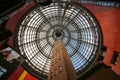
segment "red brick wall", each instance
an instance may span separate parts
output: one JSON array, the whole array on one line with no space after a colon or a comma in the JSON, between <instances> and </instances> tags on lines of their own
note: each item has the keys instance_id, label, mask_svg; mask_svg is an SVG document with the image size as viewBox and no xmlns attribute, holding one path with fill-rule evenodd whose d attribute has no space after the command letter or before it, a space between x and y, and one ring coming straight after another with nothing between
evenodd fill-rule
<instances>
[{"instance_id":1,"label":"red brick wall","mask_svg":"<svg viewBox=\"0 0 120 80\"><path fill-rule=\"evenodd\" d=\"M104 59L104 63L108 66L111 66L116 73L120 75L120 58L118 61L117 65L112 65L110 62L112 58L114 50L115 51L116 51L120 52L120 8L103 7L100 6L88 5L83 5L85 6L95 15L99 22L101 26L103 34L103 45L107 47L107 51Z\"/></svg>"}]
</instances>

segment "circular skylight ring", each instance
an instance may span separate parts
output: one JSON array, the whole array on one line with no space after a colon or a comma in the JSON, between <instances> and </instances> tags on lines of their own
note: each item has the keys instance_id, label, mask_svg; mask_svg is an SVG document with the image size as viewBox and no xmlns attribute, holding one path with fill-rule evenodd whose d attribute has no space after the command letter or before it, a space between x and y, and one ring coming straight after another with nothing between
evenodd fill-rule
<instances>
[{"instance_id":1,"label":"circular skylight ring","mask_svg":"<svg viewBox=\"0 0 120 80\"><path fill-rule=\"evenodd\" d=\"M69 54L74 66L76 73L81 73L85 71L85 69L89 68L94 62L94 61L97 57L102 43L102 37L100 27L93 15L91 15L91 13L82 6L75 3L70 3L64 2L66 3L52 3L51 5L47 6L41 6L37 5L31 9L28 13L25 14L21 20L21 21L18 26L18 28L16 32L17 36L17 38L15 38L17 50L20 54L26 58L25 61L24 67L31 73L36 76L40 78L42 76L43 78L47 78L47 75L49 70L51 57L52 55L52 50L55 43L58 39L61 39L63 42Z\"/></svg>"}]
</instances>

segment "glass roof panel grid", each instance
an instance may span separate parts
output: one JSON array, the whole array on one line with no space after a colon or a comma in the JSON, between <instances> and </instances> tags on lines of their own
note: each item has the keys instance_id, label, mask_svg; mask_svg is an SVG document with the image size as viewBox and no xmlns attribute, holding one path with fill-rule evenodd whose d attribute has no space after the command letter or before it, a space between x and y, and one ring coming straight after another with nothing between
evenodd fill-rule
<instances>
[{"instance_id":1,"label":"glass roof panel grid","mask_svg":"<svg viewBox=\"0 0 120 80\"><path fill-rule=\"evenodd\" d=\"M89 68L94 62L93 60L97 58L98 54L99 51L102 44L102 37L100 27L98 23L94 17L88 10L81 5L79 4L66 2L56 3L52 3L51 4L47 6L43 6L37 5L30 10L21 20L18 26L18 28L16 32L17 36L15 39L16 43L15 42L16 50L20 52L20 54L27 58L25 60L26 63L28 63L23 65L29 66L26 70L30 69L32 74L40 78L41 76L41 74L45 76L47 76L49 71L50 66L50 62L52 54L52 50L55 43L58 39L61 39L65 45L66 48L69 54L76 72L77 73L82 73L85 69L89 69ZM58 32L61 35L57 35Z\"/></svg>"}]
</instances>

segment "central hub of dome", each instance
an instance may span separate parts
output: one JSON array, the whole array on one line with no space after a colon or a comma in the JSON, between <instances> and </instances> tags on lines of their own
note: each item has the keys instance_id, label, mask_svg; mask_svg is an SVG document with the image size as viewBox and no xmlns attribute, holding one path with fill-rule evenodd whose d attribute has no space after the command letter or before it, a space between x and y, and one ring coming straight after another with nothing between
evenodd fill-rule
<instances>
[{"instance_id":1,"label":"central hub of dome","mask_svg":"<svg viewBox=\"0 0 120 80\"><path fill-rule=\"evenodd\" d=\"M57 29L55 31L54 29L53 35L54 39L62 39L64 35L64 34L63 30Z\"/></svg>"},{"instance_id":2,"label":"central hub of dome","mask_svg":"<svg viewBox=\"0 0 120 80\"><path fill-rule=\"evenodd\" d=\"M61 31L60 33L59 31L55 33L56 37L61 37L62 33L61 35Z\"/></svg>"}]
</instances>

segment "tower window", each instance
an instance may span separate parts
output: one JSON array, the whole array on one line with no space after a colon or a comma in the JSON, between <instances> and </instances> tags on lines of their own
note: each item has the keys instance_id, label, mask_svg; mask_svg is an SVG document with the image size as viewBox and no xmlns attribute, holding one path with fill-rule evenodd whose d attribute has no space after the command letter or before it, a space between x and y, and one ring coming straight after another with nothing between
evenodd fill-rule
<instances>
[{"instance_id":1,"label":"tower window","mask_svg":"<svg viewBox=\"0 0 120 80\"><path fill-rule=\"evenodd\" d=\"M59 55L59 60L61 60L61 57Z\"/></svg>"},{"instance_id":2,"label":"tower window","mask_svg":"<svg viewBox=\"0 0 120 80\"><path fill-rule=\"evenodd\" d=\"M51 73L51 75L50 80L53 80L53 73Z\"/></svg>"},{"instance_id":3,"label":"tower window","mask_svg":"<svg viewBox=\"0 0 120 80\"><path fill-rule=\"evenodd\" d=\"M56 77L57 73L57 69L55 69L55 73L54 73Z\"/></svg>"},{"instance_id":4,"label":"tower window","mask_svg":"<svg viewBox=\"0 0 120 80\"><path fill-rule=\"evenodd\" d=\"M62 67L60 65L59 67L59 72L61 72L62 71Z\"/></svg>"},{"instance_id":5,"label":"tower window","mask_svg":"<svg viewBox=\"0 0 120 80\"><path fill-rule=\"evenodd\" d=\"M57 63L57 57L55 60L55 63Z\"/></svg>"}]
</instances>

